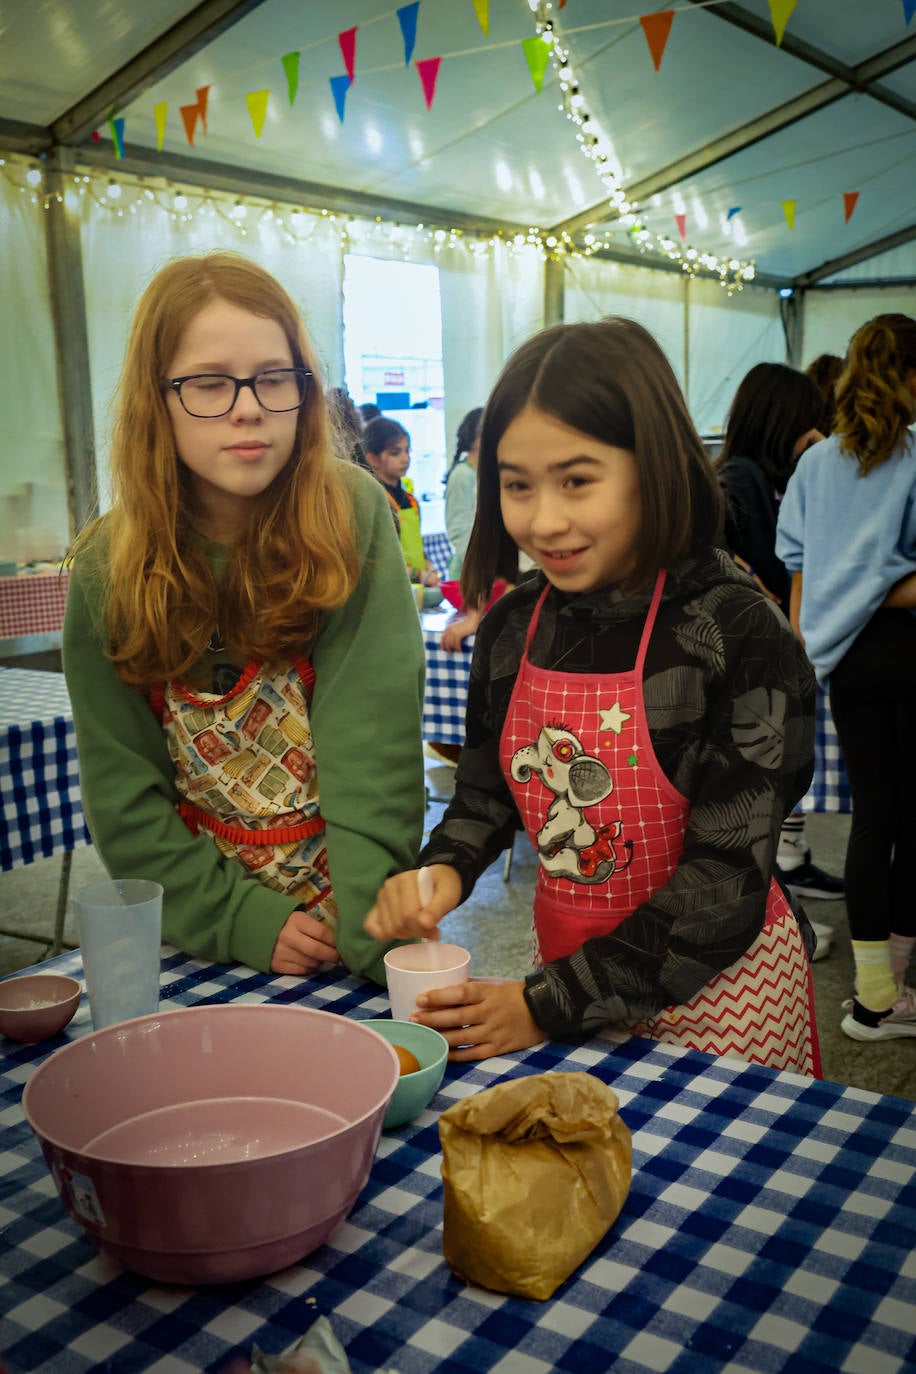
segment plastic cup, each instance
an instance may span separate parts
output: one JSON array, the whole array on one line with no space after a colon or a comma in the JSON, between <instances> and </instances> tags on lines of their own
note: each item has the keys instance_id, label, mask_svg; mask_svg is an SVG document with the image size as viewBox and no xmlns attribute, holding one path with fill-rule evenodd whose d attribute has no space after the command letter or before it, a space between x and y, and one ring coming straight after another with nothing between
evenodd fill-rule
<instances>
[{"instance_id":1,"label":"plastic cup","mask_svg":"<svg viewBox=\"0 0 916 1374\"><path fill-rule=\"evenodd\" d=\"M387 952L384 959L392 1018L396 1020L408 1020L417 1009L417 997L428 990L456 985L467 981L469 975L470 955L466 949L453 944L426 941L416 944L401 946Z\"/></svg>"},{"instance_id":2,"label":"plastic cup","mask_svg":"<svg viewBox=\"0 0 916 1374\"><path fill-rule=\"evenodd\" d=\"M84 887L73 895L73 904L77 919L84 973L94 1029L98 1030L118 1022L155 1013L159 1004L161 921L163 889L159 883L141 879L100 880Z\"/></svg>"}]
</instances>

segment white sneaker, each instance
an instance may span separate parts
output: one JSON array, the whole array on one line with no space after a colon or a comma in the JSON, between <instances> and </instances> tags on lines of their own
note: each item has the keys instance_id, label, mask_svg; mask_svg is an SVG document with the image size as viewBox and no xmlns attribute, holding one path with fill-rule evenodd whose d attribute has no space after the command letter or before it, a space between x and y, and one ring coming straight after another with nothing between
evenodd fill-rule
<instances>
[{"instance_id":1,"label":"white sneaker","mask_svg":"<svg viewBox=\"0 0 916 1374\"><path fill-rule=\"evenodd\" d=\"M887 1039L916 1037L916 989L900 983L897 999L889 1011L883 1014L869 1011L854 998L851 1011L846 1014L841 1022L841 1029L849 1037L859 1041L874 1041Z\"/></svg>"},{"instance_id":2,"label":"white sneaker","mask_svg":"<svg viewBox=\"0 0 916 1374\"><path fill-rule=\"evenodd\" d=\"M833 926L808 920L815 934L816 943L812 958L812 963L824 958L831 952L834 933Z\"/></svg>"}]
</instances>

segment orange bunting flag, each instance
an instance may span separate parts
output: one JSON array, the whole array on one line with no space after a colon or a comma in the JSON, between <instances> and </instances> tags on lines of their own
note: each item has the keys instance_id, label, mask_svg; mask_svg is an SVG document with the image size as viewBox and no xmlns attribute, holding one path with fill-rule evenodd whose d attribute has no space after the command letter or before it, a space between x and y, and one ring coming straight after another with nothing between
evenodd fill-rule
<instances>
[{"instance_id":1,"label":"orange bunting flag","mask_svg":"<svg viewBox=\"0 0 916 1374\"><path fill-rule=\"evenodd\" d=\"M156 126L157 136L157 151L162 151L166 129L168 105L164 100L156 103L153 107L153 112Z\"/></svg>"},{"instance_id":2,"label":"orange bunting flag","mask_svg":"<svg viewBox=\"0 0 916 1374\"><path fill-rule=\"evenodd\" d=\"M844 223L848 223L856 207L860 192L852 192L850 193L843 193L844 209Z\"/></svg>"},{"instance_id":3,"label":"orange bunting flag","mask_svg":"<svg viewBox=\"0 0 916 1374\"><path fill-rule=\"evenodd\" d=\"M787 224L790 230L794 230L795 217L797 201L793 200L785 200L781 202L784 215Z\"/></svg>"},{"instance_id":4,"label":"orange bunting flag","mask_svg":"<svg viewBox=\"0 0 916 1374\"><path fill-rule=\"evenodd\" d=\"M287 80L289 103L293 105L297 94L299 75L300 51L292 51L282 55L281 60Z\"/></svg>"},{"instance_id":5,"label":"orange bunting flag","mask_svg":"<svg viewBox=\"0 0 916 1374\"><path fill-rule=\"evenodd\" d=\"M687 217L685 213L675 214L675 219L680 236L682 239L686 239L686 227Z\"/></svg>"},{"instance_id":6,"label":"orange bunting flag","mask_svg":"<svg viewBox=\"0 0 916 1374\"><path fill-rule=\"evenodd\" d=\"M350 79L351 84L354 79L356 40L357 27L353 27L338 34L338 41L346 72Z\"/></svg>"},{"instance_id":7,"label":"orange bunting flag","mask_svg":"<svg viewBox=\"0 0 916 1374\"><path fill-rule=\"evenodd\" d=\"M205 136L208 131L207 120L209 84L196 89L196 98Z\"/></svg>"},{"instance_id":8,"label":"orange bunting flag","mask_svg":"<svg viewBox=\"0 0 916 1374\"><path fill-rule=\"evenodd\" d=\"M539 35L521 41L532 80L537 92L541 91L545 72L550 58L550 47Z\"/></svg>"},{"instance_id":9,"label":"orange bunting flag","mask_svg":"<svg viewBox=\"0 0 916 1374\"><path fill-rule=\"evenodd\" d=\"M197 123L201 115L200 106L196 103L179 107L187 139L190 146L194 147L194 139Z\"/></svg>"},{"instance_id":10,"label":"orange bunting flag","mask_svg":"<svg viewBox=\"0 0 916 1374\"><path fill-rule=\"evenodd\" d=\"M669 36L674 15L674 10L670 9L643 15L640 19L656 72L660 69L662 58Z\"/></svg>"},{"instance_id":11,"label":"orange bunting flag","mask_svg":"<svg viewBox=\"0 0 916 1374\"><path fill-rule=\"evenodd\" d=\"M473 0L475 12L482 32L487 35L489 31L489 0Z\"/></svg>"},{"instance_id":12,"label":"orange bunting flag","mask_svg":"<svg viewBox=\"0 0 916 1374\"><path fill-rule=\"evenodd\" d=\"M246 102L254 133L257 139L261 137L266 115L269 96L269 89L246 93Z\"/></svg>"},{"instance_id":13,"label":"orange bunting flag","mask_svg":"<svg viewBox=\"0 0 916 1374\"><path fill-rule=\"evenodd\" d=\"M781 45L788 21L796 6L797 0L769 0L769 8L777 46Z\"/></svg>"},{"instance_id":14,"label":"orange bunting flag","mask_svg":"<svg viewBox=\"0 0 916 1374\"><path fill-rule=\"evenodd\" d=\"M437 79L442 56L437 57L420 60L415 63L420 77L425 101L428 109L431 109L436 90Z\"/></svg>"}]
</instances>

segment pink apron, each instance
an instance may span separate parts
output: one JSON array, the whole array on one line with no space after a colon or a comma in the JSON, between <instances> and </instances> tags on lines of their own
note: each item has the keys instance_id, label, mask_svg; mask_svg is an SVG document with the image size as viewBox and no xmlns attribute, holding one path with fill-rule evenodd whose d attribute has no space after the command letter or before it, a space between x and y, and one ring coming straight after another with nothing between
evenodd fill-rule
<instances>
[{"instance_id":1,"label":"pink apron","mask_svg":"<svg viewBox=\"0 0 916 1374\"><path fill-rule=\"evenodd\" d=\"M175 785L181 797L177 810L190 830L206 832L223 855L235 859L272 889L301 897L300 905L334 926L336 915L325 849L324 822L320 814L314 749L308 709L315 672L303 657L269 675L262 664L251 661L231 691L224 696L194 692L176 680L153 689L149 703L163 727L175 772Z\"/></svg>"},{"instance_id":2,"label":"pink apron","mask_svg":"<svg viewBox=\"0 0 916 1374\"><path fill-rule=\"evenodd\" d=\"M540 962L572 954L588 939L614 930L671 877L681 856L690 804L669 782L655 757L645 713L642 685L644 664L665 582L665 571L659 573L632 672L614 674L568 674L531 665L528 655L548 587L536 605L500 741L500 764L539 860L534 906L534 926ZM768 892L764 928L739 960L711 980L689 1003L668 1006L651 1019L627 1024L632 1033L819 1077L820 1071L810 971L797 922L775 878Z\"/></svg>"}]
</instances>

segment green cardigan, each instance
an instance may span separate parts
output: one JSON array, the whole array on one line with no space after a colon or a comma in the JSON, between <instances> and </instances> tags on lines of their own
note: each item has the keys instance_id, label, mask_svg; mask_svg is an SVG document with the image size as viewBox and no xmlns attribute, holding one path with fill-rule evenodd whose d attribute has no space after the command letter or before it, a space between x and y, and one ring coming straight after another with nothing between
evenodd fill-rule
<instances>
[{"instance_id":1,"label":"green cardigan","mask_svg":"<svg viewBox=\"0 0 916 1374\"><path fill-rule=\"evenodd\" d=\"M385 878L415 865L424 820L425 794L420 726L425 662L418 616L385 495L374 478L348 466L361 575L353 594L341 609L323 614L315 641L304 648L317 672L310 716L315 745L321 813L325 820L330 875L339 913L335 939L348 969L384 984L384 946L364 933L363 920ZM207 834L192 835L174 810L178 800L166 738L143 694L122 684L106 654L100 578L92 573L105 538L100 538L75 561L63 634L64 668L76 725L83 804L95 845L112 877L148 877L164 884L163 938L195 956L219 962L239 962L267 972L278 933L298 901L266 887L235 861L223 857ZM226 560L226 550L211 546L215 566Z\"/></svg>"}]
</instances>

